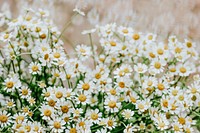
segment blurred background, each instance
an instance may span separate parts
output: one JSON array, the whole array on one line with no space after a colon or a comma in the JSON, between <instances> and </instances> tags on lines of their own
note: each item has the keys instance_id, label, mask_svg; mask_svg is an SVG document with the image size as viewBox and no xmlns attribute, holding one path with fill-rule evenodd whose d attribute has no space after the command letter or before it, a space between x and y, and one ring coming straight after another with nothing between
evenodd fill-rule
<instances>
[{"instance_id":1,"label":"blurred background","mask_svg":"<svg viewBox=\"0 0 200 133\"><path fill-rule=\"evenodd\" d=\"M0 21L1 31L3 28L3 20L5 15L8 18L15 18L23 12L25 8L31 8L35 10L42 9L48 10L50 14L50 17L60 30L61 31L65 23L70 20L70 19L73 14L73 9L76 7L80 8L85 14L85 16L78 15L72 22L68 29L65 32L63 37L65 44L66 49L72 49L76 45L82 43L86 44L90 42L87 36L81 35L81 31L93 28L96 25L102 25L115 22L119 25L129 26L134 28L135 30L143 32L151 32L156 33L164 39L165 39L170 35L177 35L179 39L188 38L192 39L197 42L200 42L200 0L0 0ZM95 43L98 43L97 39Z\"/></svg>"}]
</instances>

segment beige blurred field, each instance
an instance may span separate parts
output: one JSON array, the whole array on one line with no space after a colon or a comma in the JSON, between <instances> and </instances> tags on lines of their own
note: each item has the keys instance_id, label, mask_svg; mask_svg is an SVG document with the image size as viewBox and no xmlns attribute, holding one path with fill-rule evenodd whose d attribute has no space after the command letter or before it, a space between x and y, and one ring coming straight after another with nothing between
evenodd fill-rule
<instances>
[{"instance_id":1,"label":"beige blurred field","mask_svg":"<svg viewBox=\"0 0 200 133\"><path fill-rule=\"evenodd\" d=\"M0 4L1 12L5 11L10 11L13 19L23 12L23 8L31 8L37 10L40 8L48 10L50 13L50 17L61 30L66 22L69 20L73 13L73 9L77 6L85 12L86 16L78 16L74 19L69 27L65 32L63 39L67 47L67 49L71 48L78 43L89 43L88 37L81 35L82 30L93 28L96 24L101 25L113 22L115 22L120 25L121 24L132 27L138 31L147 32L151 32L156 33L160 36L165 39L169 35L177 35L180 39L187 38L193 39L194 41L199 42L200 40L200 27L199 29L200 21L200 0L0 0ZM5 5L7 6L5 9Z\"/></svg>"}]
</instances>

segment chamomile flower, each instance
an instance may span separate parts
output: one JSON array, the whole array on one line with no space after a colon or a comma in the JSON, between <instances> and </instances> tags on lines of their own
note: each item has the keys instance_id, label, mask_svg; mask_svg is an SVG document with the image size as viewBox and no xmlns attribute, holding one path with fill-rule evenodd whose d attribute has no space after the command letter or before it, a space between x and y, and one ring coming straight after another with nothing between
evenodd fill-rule
<instances>
[{"instance_id":1,"label":"chamomile flower","mask_svg":"<svg viewBox=\"0 0 200 133\"><path fill-rule=\"evenodd\" d=\"M137 108L140 112L140 113L145 111L146 110L150 107L151 103L149 99L145 100L137 100L136 103L136 110Z\"/></svg>"},{"instance_id":2,"label":"chamomile flower","mask_svg":"<svg viewBox=\"0 0 200 133\"><path fill-rule=\"evenodd\" d=\"M162 59L154 59L153 61L152 59L151 66L149 72L150 73L153 75L160 73L162 73L164 70L164 66L166 65L166 61Z\"/></svg>"},{"instance_id":3,"label":"chamomile flower","mask_svg":"<svg viewBox=\"0 0 200 133\"><path fill-rule=\"evenodd\" d=\"M130 76L133 70L132 69L130 65L123 65L119 68L117 68L113 73L116 75L114 77L116 78Z\"/></svg>"},{"instance_id":4,"label":"chamomile flower","mask_svg":"<svg viewBox=\"0 0 200 133\"><path fill-rule=\"evenodd\" d=\"M34 75L36 74L40 74L41 73L41 69L42 69L40 64L35 62L36 63L32 62L31 63L29 66L29 72Z\"/></svg>"},{"instance_id":5,"label":"chamomile flower","mask_svg":"<svg viewBox=\"0 0 200 133\"><path fill-rule=\"evenodd\" d=\"M134 111L133 111L129 109L125 109L122 113L122 114L125 119L129 119L134 115Z\"/></svg>"},{"instance_id":6,"label":"chamomile flower","mask_svg":"<svg viewBox=\"0 0 200 133\"><path fill-rule=\"evenodd\" d=\"M186 76L190 75L193 71L196 71L194 69L196 68L192 67L194 66L190 64L190 65L186 63L183 64L181 63L177 65L178 74L181 76Z\"/></svg>"},{"instance_id":7,"label":"chamomile flower","mask_svg":"<svg viewBox=\"0 0 200 133\"><path fill-rule=\"evenodd\" d=\"M118 28L119 35L120 34L124 36L126 36L132 33L133 31L133 29L131 28L121 26L119 27Z\"/></svg>"},{"instance_id":8,"label":"chamomile flower","mask_svg":"<svg viewBox=\"0 0 200 133\"><path fill-rule=\"evenodd\" d=\"M54 112L55 112L53 108L47 105L45 105L43 104L40 109L41 115L44 120L49 120L54 116Z\"/></svg>"},{"instance_id":9,"label":"chamomile flower","mask_svg":"<svg viewBox=\"0 0 200 133\"><path fill-rule=\"evenodd\" d=\"M79 118L83 112L83 109L82 108L78 109L73 108L71 111L72 114L74 118Z\"/></svg>"},{"instance_id":10,"label":"chamomile flower","mask_svg":"<svg viewBox=\"0 0 200 133\"><path fill-rule=\"evenodd\" d=\"M63 132L64 128L65 130L64 124L65 126L65 121L60 118L57 117L53 117L52 121L51 119L49 123L51 131L54 132Z\"/></svg>"},{"instance_id":11,"label":"chamomile flower","mask_svg":"<svg viewBox=\"0 0 200 133\"><path fill-rule=\"evenodd\" d=\"M16 105L13 99L11 99L6 102L6 106L9 108L12 108L16 106Z\"/></svg>"},{"instance_id":12,"label":"chamomile flower","mask_svg":"<svg viewBox=\"0 0 200 133\"><path fill-rule=\"evenodd\" d=\"M64 101L64 97L65 99L64 94L66 94L66 88L60 87L56 87L54 90L54 94L58 101L59 100Z\"/></svg>"},{"instance_id":13,"label":"chamomile flower","mask_svg":"<svg viewBox=\"0 0 200 133\"><path fill-rule=\"evenodd\" d=\"M16 87L17 90L20 86L21 88L21 83L17 76L13 76L13 77L8 78L4 81L3 85L5 85L4 91L5 90L7 92L14 92Z\"/></svg>"},{"instance_id":14,"label":"chamomile flower","mask_svg":"<svg viewBox=\"0 0 200 133\"><path fill-rule=\"evenodd\" d=\"M107 97L104 104L105 104L105 107L106 111L114 113L114 112L118 112L119 108L121 107L121 103L119 101L118 103L117 97L113 96L108 96L110 97Z\"/></svg>"},{"instance_id":15,"label":"chamomile flower","mask_svg":"<svg viewBox=\"0 0 200 133\"><path fill-rule=\"evenodd\" d=\"M139 73L145 73L146 72L148 67L144 64L140 63L136 64L138 65L134 65L134 70Z\"/></svg>"},{"instance_id":16,"label":"chamomile flower","mask_svg":"<svg viewBox=\"0 0 200 133\"><path fill-rule=\"evenodd\" d=\"M170 123L169 122L166 118L164 114L156 114L154 118L153 119L158 129L162 131L163 130L167 129L168 128Z\"/></svg>"},{"instance_id":17,"label":"chamomile flower","mask_svg":"<svg viewBox=\"0 0 200 133\"><path fill-rule=\"evenodd\" d=\"M76 50L79 58L83 61L89 58L89 56L90 58L92 54L91 47L87 46L83 44L79 45L77 45Z\"/></svg>"},{"instance_id":18,"label":"chamomile flower","mask_svg":"<svg viewBox=\"0 0 200 133\"><path fill-rule=\"evenodd\" d=\"M84 105L89 104L91 96L90 93L86 92L85 92L78 94L78 96L76 98L76 99L77 104L81 104L80 103Z\"/></svg>"},{"instance_id":19,"label":"chamomile flower","mask_svg":"<svg viewBox=\"0 0 200 133\"><path fill-rule=\"evenodd\" d=\"M125 92L129 89L132 84L131 79L130 81L128 77L124 77L122 78L118 78L116 84L115 82L116 86L115 84L116 88L116 90L119 92Z\"/></svg>"},{"instance_id":20,"label":"chamomile flower","mask_svg":"<svg viewBox=\"0 0 200 133\"><path fill-rule=\"evenodd\" d=\"M115 120L116 119L108 118L106 120L106 127L109 129L111 129L115 128L115 127L117 124Z\"/></svg>"},{"instance_id":21,"label":"chamomile flower","mask_svg":"<svg viewBox=\"0 0 200 133\"><path fill-rule=\"evenodd\" d=\"M2 35L1 33L0 39L1 41L6 42L10 41L11 37L12 39L12 34L8 33L3 33Z\"/></svg>"},{"instance_id":22,"label":"chamomile flower","mask_svg":"<svg viewBox=\"0 0 200 133\"><path fill-rule=\"evenodd\" d=\"M0 125L1 129L5 128L10 125L12 121L11 118L11 114L4 110L5 111L0 111Z\"/></svg>"},{"instance_id":23,"label":"chamomile flower","mask_svg":"<svg viewBox=\"0 0 200 133\"><path fill-rule=\"evenodd\" d=\"M91 119L91 122L98 124L102 116L102 113L97 109L93 110L91 110L86 114L88 117L90 121Z\"/></svg>"},{"instance_id":24,"label":"chamomile flower","mask_svg":"<svg viewBox=\"0 0 200 133\"><path fill-rule=\"evenodd\" d=\"M23 86L19 89L21 98L25 99L29 97L31 95L31 91L27 86Z\"/></svg>"}]
</instances>

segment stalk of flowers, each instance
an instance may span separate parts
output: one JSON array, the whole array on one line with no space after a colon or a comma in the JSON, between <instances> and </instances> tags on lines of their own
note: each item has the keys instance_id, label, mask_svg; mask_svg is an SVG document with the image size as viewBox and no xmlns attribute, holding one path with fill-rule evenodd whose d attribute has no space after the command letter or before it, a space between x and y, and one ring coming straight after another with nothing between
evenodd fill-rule
<instances>
[{"instance_id":1,"label":"stalk of flowers","mask_svg":"<svg viewBox=\"0 0 200 133\"><path fill-rule=\"evenodd\" d=\"M0 52L0 93L7 99L5 103L1 104L0 119L1 132L67 132L72 133L81 132L88 133L123 132L127 133L134 132L194 132L199 126L200 112L199 114L200 100L200 78L198 74L198 61L199 57L195 48L196 44L190 40L186 39L182 43L176 36L170 36L167 41L159 41L154 33L141 33L129 27L118 26L115 24L108 24L104 26L98 26L94 29L82 32L91 39L88 45L81 44L76 47L75 52L76 57L69 57L63 47L63 42L60 38L61 34L53 24L48 19L48 13L44 11L35 12L29 10L25 15L13 20L8 23L8 28L6 32L1 33L1 39L5 44ZM92 36L96 31L99 35L101 48L98 53L92 41ZM87 64L93 59L93 68Z\"/></svg>"}]
</instances>

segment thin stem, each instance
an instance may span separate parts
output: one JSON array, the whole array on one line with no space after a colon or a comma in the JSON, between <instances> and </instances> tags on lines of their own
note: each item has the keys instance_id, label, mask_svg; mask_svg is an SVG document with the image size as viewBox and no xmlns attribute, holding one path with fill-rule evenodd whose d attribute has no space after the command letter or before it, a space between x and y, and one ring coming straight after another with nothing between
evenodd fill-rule
<instances>
[{"instance_id":1,"label":"thin stem","mask_svg":"<svg viewBox=\"0 0 200 133\"><path fill-rule=\"evenodd\" d=\"M72 22L73 18L79 13L76 13L73 15L72 16L68 22L64 25L64 28L58 38L58 40L59 40L61 36L62 36L65 31L69 26Z\"/></svg>"},{"instance_id":2,"label":"thin stem","mask_svg":"<svg viewBox=\"0 0 200 133\"><path fill-rule=\"evenodd\" d=\"M94 63L94 68L96 66L95 55L94 46L93 45L91 33L89 33L89 37L90 43L92 49L93 57L92 55Z\"/></svg>"}]
</instances>

